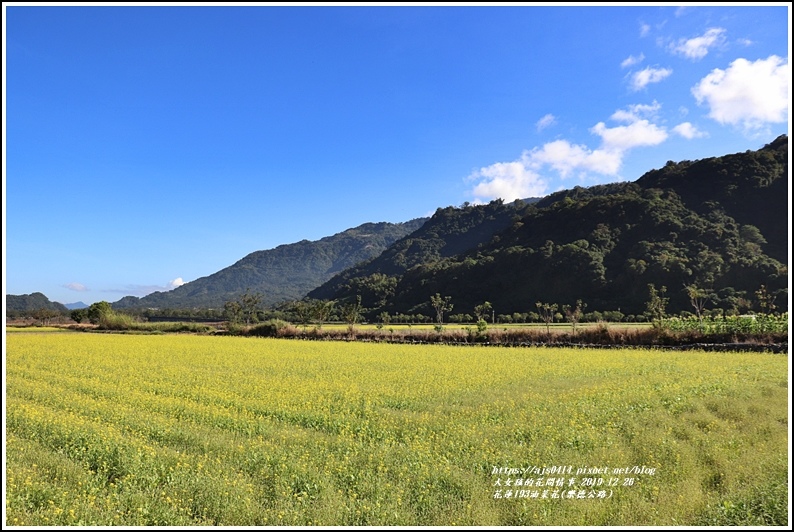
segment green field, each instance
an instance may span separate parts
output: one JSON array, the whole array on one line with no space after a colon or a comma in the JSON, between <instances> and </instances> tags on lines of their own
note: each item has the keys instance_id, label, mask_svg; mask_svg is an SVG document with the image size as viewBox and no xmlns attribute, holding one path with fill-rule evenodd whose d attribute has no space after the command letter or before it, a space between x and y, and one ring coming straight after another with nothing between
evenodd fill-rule
<instances>
[{"instance_id":1,"label":"green field","mask_svg":"<svg viewBox=\"0 0 794 532\"><path fill-rule=\"evenodd\" d=\"M784 355L687 352L629 349L495 348L331 342L183 335L7 334L6 375L6 525L785 525L788 517L788 358Z\"/></svg>"}]
</instances>

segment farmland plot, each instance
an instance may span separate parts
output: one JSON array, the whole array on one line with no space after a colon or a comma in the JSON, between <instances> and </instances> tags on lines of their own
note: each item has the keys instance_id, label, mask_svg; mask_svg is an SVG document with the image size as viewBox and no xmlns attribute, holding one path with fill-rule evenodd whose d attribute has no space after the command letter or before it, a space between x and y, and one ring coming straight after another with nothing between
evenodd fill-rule
<instances>
[{"instance_id":1,"label":"farmland plot","mask_svg":"<svg viewBox=\"0 0 794 532\"><path fill-rule=\"evenodd\" d=\"M6 516L9 525L623 525L786 524L788 509L788 359L782 355L623 350L422 346L195 336L48 333L6 335Z\"/></svg>"}]
</instances>

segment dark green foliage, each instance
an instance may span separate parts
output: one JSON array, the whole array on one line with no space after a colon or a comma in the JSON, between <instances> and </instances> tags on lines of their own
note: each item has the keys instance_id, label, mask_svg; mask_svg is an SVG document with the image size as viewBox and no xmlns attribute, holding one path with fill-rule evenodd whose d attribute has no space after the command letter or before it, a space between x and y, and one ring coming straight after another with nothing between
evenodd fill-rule
<instances>
[{"instance_id":1,"label":"dark green foliage","mask_svg":"<svg viewBox=\"0 0 794 532\"><path fill-rule=\"evenodd\" d=\"M43 294L39 292L22 295L6 295L6 305L7 315L12 316L32 316L32 313L44 309L55 311L60 314L67 315L69 312L66 306L60 303L51 301Z\"/></svg>"},{"instance_id":2,"label":"dark green foliage","mask_svg":"<svg viewBox=\"0 0 794 532\"><path fill-rule=\"evenodd\" d=\"M331 299L361 294L373 317L382 312L411 314L426 309L428 299L437 293L449 294L461 315L473 312L486 299L505 316L531 312L535 301L563 304L579 300L590 309L639 316L647 312L648 285L667 286L668 313L693 312L692 294L696 295L695 309L703 313L718 308L730 313L765 309L770 297L756 298L761 285L783 306L787 287L787 169L788 140L785 136L759 150L691 162L673 163L647 173L634 183L618 183L558 192L532 205L508 206L496 201L486 206L441 209L419 230L401 240L369 263L342 273L314 292ZM496 219L503 223L509 214L509 223L500 231ZM488 231L482 224L489 219Z\"/></svg>"},{"instance_id":3,"label":"dark green foliage","mask_svg":"<svg viewBox=\"0 0 794 532\"><path fill-rule=\"evenodd\" d=\"M36 320L43 325L48 325L56 319L64 315L60 312L55 310L45 308L41 308L32 313L32 317Z\"/></svg>"},{"instance_id":4,"label":"dark green foliage","mask_svg":"<svg viewBox=\"0 0 794 532\"><path fill-rule=\"evenodd\" d=\"M432 218L414 232L396 242L381 254L367 262L340 273L321 286L309 293L309 297L316 298L339 299L360 295L364 306L370 308L383 307L388 299L394 296L394 291L399 280L407 270L449 258L474 249L488 241L497 233L508 227L533 207L521 201L506 204L499 199L485 205L465 205L460 208L449 207L437 209Z\"/></svg>"},{"instance_id":5,"label":"dark green foliage","mask_svg":"<svg viewBox=\"0 0 794 532\"><path fill-rule=\"evenodd\" d=\"M85 315L92 324L99 324L106 317L112 313L112 307L107 301L101 301L90 305Z\"/></svg>"},{"instance_id":6,"label":"dark green foliage","mask_svg":"<svg viewBox=\"0 0 794 532\"><path fill-rule=\"evenodd\" d=\"M487 321L487 318L492 317L493 308L490 302L487 301L482 304L474 307L474 313L476 317L478 322L483 321Z\"/></svg>"},{"instance_id":7,"label":"dark green foliage","mask_svg":"<svg viewBox=\"0 0 794 532\"><path fill-rule=\"evenodd\" d=\"M82 321L87 319L87 309L81 309L75 309L70 312L70 318L77 323L81 323Z\"/></svg>"},{"instance_id":8,"label":"dark green foliage","mask_svg":"<svg viewBox=\"0 0 794 532\"><path fill-rule=\"evenodd\" d=\"M687 207L702 215L712 210L715 204L728 216L741 225L754 226L768 243L764 247L764 253L781 262L787 261L788 239L787 233L788 185L788 136L782 135L761 149L695 161L686 161L648 172L638 180L637 184L644 188L660 188L675 189Z\"/></svg>"}]
</instances>

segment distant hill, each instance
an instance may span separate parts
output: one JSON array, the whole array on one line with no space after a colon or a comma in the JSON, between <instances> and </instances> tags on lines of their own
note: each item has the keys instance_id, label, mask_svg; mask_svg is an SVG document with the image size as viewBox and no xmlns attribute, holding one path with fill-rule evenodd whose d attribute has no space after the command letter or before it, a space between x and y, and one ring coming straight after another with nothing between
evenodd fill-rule
<instances>
[{"instance_id":1,"label":"distant hill","mask_svg":"<svg viewBox=\"0 0 794 532\"><path fill-rule=\"evenodd\" d=\"M60 303L51 301L43 294L39 292L22 295L6 295L6 305L8 313L25 313L34 312L41 309L51 310L64 313L68 313L67 307Z\"/></svg>"},{"instance_id":2,"label":"distant hill","mask_svg":"<svg viewBox=\"0 0 794 532\"><path fill-rule=\"evenodd\" d=\"M412 268L434 263L470 251L487 242L497 233L505 229L521 216L529 203L522 200L506 204L501 200L496 200L484 205L465 205L461 208L449 207L437 209L432 218L414 232L397 241L377 257L342 272L308 294L311 299L346 299L358 295L362 295L362 304L366 307L381 306L393 293L396 279ZM534 203L540 198L533 198L527 201Z\"/></svg>"},{"instance_id":3,"label":"distant hill","mask_svg":"<svg viewBox=\"0 0 794 532\"><path fill-rule=\"evenodd\" d=\"M580 298L592 310L619 310L626 315L644 313L649 284L667 287L670 312L693 311L684 286L693 285L708 292L709 308L719 307L732 311L750 308L761 285L776 296L779 307L786 307L788 239L788 137L784 135L761 149L695 161L669 162L664 168L648 172L636 181L560 191L516 212L502 228L504 211L495 212L488 228L479 224L483 213L470 207L439 210L422 229L398 242L367 264L343 273L309 294L313 297L347 299L360 294L371 318L379 312L430 314L429 299L435 293L451 296L455 313L472 313L474 306L489 300L498 315L533 311L537 301L572 305Z\"/></svg>"},{"instance_id":4,"label":"distant hill","mask_svg":"<svg viewBox=\"0 0 794 532\"><path fill-rule=\"evenodd\" d=\"M168 292L155 292L141 298L128 296L114 303L113 307L118 309L133 308L222 308L225 303L248 291L264 295L263 304L270 305L284 301L301 299L310 291L329 279L335 274L378 255L396 241L420 227L428 219L420 218L403 223L368 223L316 241L305 240L292 244L281 245L273 249L253 252L236 263L213 274L184 284Z\"/></svg>"},{"instance_id":5,"label":"distant hill","mask_svg":"<svg viewBox=\"0 0 794 532\"><path fill-rule=\"evenodd\" d=\"M170 309L217 308L247 291L263 294L266 307L307 297L345 302L359 295L370 319L381 312L431 315L429 300L436 293L451 297L455 313L473 313L474 306L490 301L496 314L527 313L538 301L572 306L580 298L590 310L618 310L624 314L643 314L650 284L666 287L670 313L694 310L684 288L694 286L705 291L709 307L733 311L758 310L756 293L762 287L774 296L779 309L787 310L788 268L788 137L783 135L761 149L692 161L668 162L663 168L651 170L635 181L561 190L546 197L504 204L500 199L484 205L439 208L430 220L423 218L400 224L370 223L312 242L307 240L252 253L231 266L167 292L156 292L140 299L129 295L112 305L121 309L148 308ZM13 306L22 307L27 303L14 301Z\"/></svg>"},{"instance_id":6,"label":"distant hill","mask_svg":"<svg viewBox=\"0 0 794 532\"><path fill-rule=\"evenodd\" d=\"M87 308L90 306L80 300L79 302L72 303L68 303L64 305L67 309L72 310Z\"/></svg>"}]
</instances>

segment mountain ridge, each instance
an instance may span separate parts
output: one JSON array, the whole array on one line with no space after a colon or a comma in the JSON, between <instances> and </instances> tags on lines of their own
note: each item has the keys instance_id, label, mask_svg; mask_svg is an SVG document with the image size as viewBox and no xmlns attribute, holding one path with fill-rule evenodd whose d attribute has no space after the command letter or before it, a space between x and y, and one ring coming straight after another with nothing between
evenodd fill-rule
<instances>
[{"instance_id":1,"label":"mountain ridge","mask_svg":"<svg viewBox=\"0 0 794 532\"><path fill-rule=\"evenodd\" d=\"M14 295L6 294L6 307L7 313L13 313L17 312L28 313L37 311L43 309L55 311L60 313L64 313L68 312L68 308L60 303L49 300L42 292L34 292L30 294Z\"/></svg>"},{"instance_id":2,"label":"mountain ridge","mask_svg":"<svg viewBox=\"0 0 794 532\"><path fill-rule=\"evenodd\" d=\"M290 244L283 244L271 249L252 252L233 264L214 273L187 283L167 292L156 292L140 298L128 296L112 304L116 309L145 308L178 308L209 307L222 308L224 303L248 291L259 293L264 297L264 303L268 305L304 297L308 291L343 270L380 253L399 238L413 231L425 222L425 217L399 223L369 222L314 241L304 240Z\"/></svg>"},{"instance_id":3,"label":"mountain ridge","mask_svg":"<svg viewBox=\"0 0 794 532\"><path fill-rule=\"evenodd\" d=\"M788 135L782 135L760 149L690 161L672 162L647 172L634 181L572 188L529 200L438 208L433 216L396 224L370 222L315 241L306 240L252 252L228 267L166 292L156 292L140 298L129 295L112 304L118 309L217 308L248 290L264 294L264 306L305 298L349 301L359 295L371 318L378 312L429 312L429 297L436 292L451 296L458 312L471 312L475 305L489 300L502 312L524 312L540 300L572 305L578 297L593 309L615 309L630 313L642 313L649 283L670 288L670 308L676 311L691 309L683 289L690 284L708 290L713 305L735 309L745 306L761 286L779 295L787 291L788 235Z\"/></svg>"},{"instance_id":4,"label":"mountain ridge","mask_svg":"<svg viewBox=\"0 0 794 532\"><path fill-rule=\"evenodd\" d=\"M417 260L401 270L355 277L349 271L309 294L331 299L347 299L362 294L362 304L370 309L370 318L379 313L431 313L429 299L434 293L447 294L460 312L472 313L475 306L488 300L503 313L528 312L538 301L574 305L579 298L592 309L616 310L638 315L645 310L649 284L670 287L669 306L676 312L693 310L685 289L689 286L705 290L712 304L733 312L745 307L759 289L770 290L779 296L787 290L787 259L788 137L784 135L758 150L677 163L647 172L634 182L621 182L556 192L529 206L512 225L460 255ZM419 231L432 227L441 210ZM371 263L394 252L394 246Z\"/></svg>"}]
</instances>

